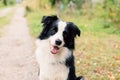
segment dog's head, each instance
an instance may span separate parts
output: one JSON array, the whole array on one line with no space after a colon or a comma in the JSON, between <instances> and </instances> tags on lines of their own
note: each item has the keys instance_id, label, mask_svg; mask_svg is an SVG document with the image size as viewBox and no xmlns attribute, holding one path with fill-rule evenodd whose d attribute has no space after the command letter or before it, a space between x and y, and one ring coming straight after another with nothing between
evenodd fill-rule
<instances>
[{"instance_id":1,"label":"dog's head","mask_svg":"<svg viewBox=\"0 0 120 80\"><path fill-rule=\"evenodd\" d=\"M58 53L61 48L66 47L69 49L72 49L73 51L74 47L74 42L76 35L80 36L80 31L78 27L74 24L71 22L65 22L61 20L56 16L44 16L42 19L41 23L43 23L43 29L39 37L41 40L47 39L49 40L51 53L55 54Z\"/></svg>"}]
</instances>

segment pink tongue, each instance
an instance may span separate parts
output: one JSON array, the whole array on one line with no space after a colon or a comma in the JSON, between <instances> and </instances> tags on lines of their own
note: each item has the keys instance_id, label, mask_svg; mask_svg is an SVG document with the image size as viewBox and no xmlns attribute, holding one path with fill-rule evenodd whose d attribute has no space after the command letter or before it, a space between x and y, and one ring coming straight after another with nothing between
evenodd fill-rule
<instances>
[{"instance_id":1,"label":"pink tongue","mask_svg":"<svg viewBox=\"0 0 120 80\"><path fill-rule=\"evenodd\" d=\"M52 54L56 54L58 52L59 48L55 46L52 46L51 50Z\"/></svg>"}]
</instances>

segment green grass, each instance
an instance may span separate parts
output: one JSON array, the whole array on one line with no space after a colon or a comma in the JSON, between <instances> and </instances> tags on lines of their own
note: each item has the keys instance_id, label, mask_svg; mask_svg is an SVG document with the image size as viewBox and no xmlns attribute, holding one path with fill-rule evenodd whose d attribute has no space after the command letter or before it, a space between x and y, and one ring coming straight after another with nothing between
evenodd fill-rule
<instances>
[{"instance_id":1,"label":"green grass","mask_svg":"<svg viewBox=\"0 0 120 80\"><path fill-rule=\"evenodd\" d=\"M120 37L116 35L110 35L103 33L102 34L98 32L98 33L95 34L87 32L83 32L82 36L79 38L77 38L76 45L75 55L76 59L76 65L77 69L76 70L78 75L84 75L87 80L119 80L120 78L119 72L120 68ZM97 35L98 34L100 35ZM112 79L113 78L115 79Z\"/></svg>"},{"instance_id":2,"label":"green grass","mask_svg":"<svg viewBox=\"0 0 120 80\"><path fill-rule=\"evenodd\" d=\"M3 17L0 17L0 30L6 25L10 22L11 17L13 16L13 12L8 13L6 16ZM1 32L0 34L1 36Z\"/></svg>"},{"instance_id":3,"label":"green grass","mask_svg":"<svg viewBox=\"0 0 120 80\"><path fill-rule=\"evenodd\" d=\"M11 7L13 5L8 5L6 6L2 3L0 1L0 9L7 8L7 7Z\"/></svg>"},{"instance_id":4,"label":"green grass","mask_svg":"<svg viewBox=\"0 0 120 80\"><path fill-rule=\"evenodd\" d=\"M6 17L1 17L0 20L0 27L3 27L4 25L9 23L9 19Z\"/></svg>"},{"instance_id":5,"label":"green grass","mask_svg":"<svg viewBox=\"0 0 120 80\"><path fill-rule=\"evenodd\" d=\"M92 19L88 19L86 16L74 15L65 15L65 14L60 17L63 19L63 20L73 22L81 29L81 37L77 37L76 40L76 47L74 55L75 55L76 67L76 71L77 75L82 75L84 76L86 80L120 80L120 30L116 29L111 23L108 23L101 19L97 18ZM39 12L34 12L28 13L27 17L30 29L32 36L36 38L39 35L42 28L41 19L43 15L47 15L54 14L56 13L54 11L46 10L42 10Z\"/></svg>"},{"instance_id":6,"label":"green grass","mask_svg":"<svg viewBox=\"0 0 120 80\"><path fill-rule=\"evenodd\" d=\"M0 9L4 7L5 7L0 1Z\"/></svg>"},{"instance_id":7,"label":"green grass","mask_svg":"<svg viewBox=\"0 0 120 80\"><path fill-rule=\"evenodd\" d=\"M8 7L14 6L16 2L15 0L9 0L7 1L7 5L6 6L3 4L3 0L0 0L0 9Z\"/></svg>"},{"instance_id":8,"label":"green grass","mask_svg":"<svg viewBox=\"0 0 120 80\"><path fill-rule=\"evenodd\" d=\"M10 22L10 20L13 14L11 11L10 13L9 13L5 16L4 17L0 17L0 27L2 27Z\"/></svg>"},{"instance_id":9,"label":"green grass","mask_svg":"<svg viewBox=\"0 0 120 80\"><path fill-rule=\"evenodd\" d=\"M41 24L40 24L40 18L42 18L42 16L41 15L38 15L37 13L33 13L31 12L27 18L29 22L29 24L28 24L30 28L30 33L32 36L37 37L37 35L39 34L40 31L41 31L41 28L42 28ZM36 14L37 14L37 15Z\"/></svg>"}]
</instances>

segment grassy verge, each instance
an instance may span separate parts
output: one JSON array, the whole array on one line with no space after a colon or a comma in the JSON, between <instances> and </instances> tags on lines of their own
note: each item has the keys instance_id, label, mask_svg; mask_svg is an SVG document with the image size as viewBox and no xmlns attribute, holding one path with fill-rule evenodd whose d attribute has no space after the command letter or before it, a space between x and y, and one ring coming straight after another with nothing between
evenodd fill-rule
<instances>
[{"instance_id":1,"label":"grassy verge","mask_svg":"<svg viewBox=\"0 0 120 80\"><path fill-rule=\"evenodd\" d=\"M9 18L5 17L1 17L3 18L0 18L0 28L9 23Z\"/></svg>"},{"instance_id":2,"label":"grassy verge","mask_svg":"<svg viewBox=\"0 0 120 80\"><path fill-rule=\"evenodd\" d=\"M74 55L75 55L76 59L75 58L76 64L76 69L77 75L82 75L84 76L86 80L119 80L120 78L120 41L120 30L116 30L118 29L114 28L114 25L110 24L106 24L107 23L103 21L105 20L99 19L95 19L89 20L86 16L72 15L62 15L61 18L66 21L70 21L75 23L81 30L81 38L77 37L76 42L76 47ZM37 37L40 33L42 26L40 22L41 19L43 15L47 15L54 14L55 12L48 10L42 10L39 12L32 12L27 15L27 17L29 24L31 34L35 37ZM105 26L107 25L107 27Z\"/></svg>"},{"instance_id":3,"label":"grassy verge","mask_svg":"<svg viewBox=\"0 0 120 80\"><path fill-rule=\"evenodd\" d=\"M0 30L6 25L9 23L13 15L13 12L8 13L6 16L3 17L0 17ZM1 34L1 33L0 32L0 34Z\"/></svg>"},{"instance_id":4,"label":"grassy verge","mask_svg":"<svg viewBox=\"0 0 120 80\"><path fill-rule=\"evenodd\" d=\"M14 6L15 5L8 5L6 6L2 4L4 3L0 3L0 9L2 9Z\"/></svg>"},{"instance_id":5,"label":"grassy verge","mask_svg":"<svg viewBox=\"0 0 120 80\"><path fill-rule=\"evenodd\" d=\"M110 35L103 33L101 34L100 32L96 33L94 33L84 32L80 38L77 38L76 45L75 55L76 57L76 65L77 69L76 70L78 75L82 74L83 75L86 77L86 80L119 80L120 78L119 69L120 71L120 37L115 35Z\"/></svg>"},{"instance_id":6,"label":"grassy verge","mask_svg":"<svg viewBox=\"0 0 120 80\"><path fill-rule=\"evenodd\" d=\"M0 3L0 9L4 7L5 7L2 3L1 1Z\"/></svg>"},{"instance_id":7,"label":"grassy verge","mask_svg":"<svg viewBox=\"0 0 120 80\"><path fill-rule=\"evenodd\" d=\"M0 27L2 27L10 22L10 20L13 14L11 11L10 13L9 13L5 16L4 17L0 17Z\"/></svg>"}]
</instances>

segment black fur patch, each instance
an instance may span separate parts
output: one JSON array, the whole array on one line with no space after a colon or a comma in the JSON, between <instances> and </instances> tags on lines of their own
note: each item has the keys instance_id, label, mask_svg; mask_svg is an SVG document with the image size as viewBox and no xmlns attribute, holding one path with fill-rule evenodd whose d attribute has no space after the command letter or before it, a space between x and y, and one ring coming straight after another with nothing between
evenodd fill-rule
<instances>
[{"instance_id":1,"label":"black fur patch","mask_svg":"<svg viewBox=\"0 0 120 80\"><path fill-rule=\"evenodd\" d=\"M75 80L76 78L75 72L74 61L74 56L72 54L70 57L66 59L66 65L69 69L68 79L66 80Z\"/></svg>"},{"instance_id":2,"label":"black fur patch","mask_svg":"<svg viewBox=\"0 0 120 80\"><path fill-rule=\"evenodd\" d=\"M74 49L75 48L74 44L75 46L75 39L73 39L77 36L76 35L80 36L80 32L81 33L79 29L78 29L76 25L75 26L72 22L68 22L64 32L63 31L64 42L65 40L65 45L64 46L70 49Z\"/></svg>"},{"instance_id":3,"label":"black fur patch","mask_svg":"<svg viewBox=\"0 0 120 80\"><path fill-rule=\"evenodd\" d=\"M84 77L82 76L76 77L75 72L74 60L74 56L72 54L70 57L66 59L66 63L65 61L67 67L69 68L69 72L67 80L84 80Z\"/></svg>"},{"instance_id":4,"label":"black fur patch","mask_svg":"<svg viewBox=\"0 0 120 80\"><path fill-rule=\"evenodd\" d=\"M42 41L42 39L46 39L50 37L51 33L50 34L50 29L56 26L57 26L57 22L58 18L57 16L43 16L41 23L43 23L43 29L39 37L37 38L40 38ZM57 33L57 29L55 29L56 31Z\"/></svg>"}]
</instances>

